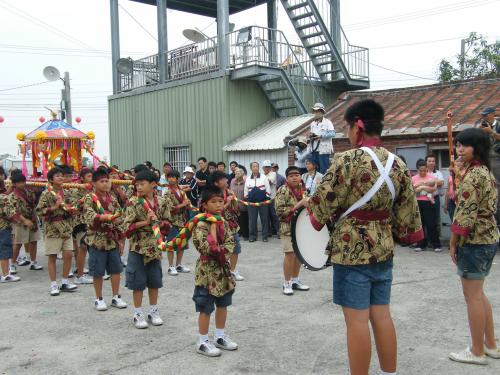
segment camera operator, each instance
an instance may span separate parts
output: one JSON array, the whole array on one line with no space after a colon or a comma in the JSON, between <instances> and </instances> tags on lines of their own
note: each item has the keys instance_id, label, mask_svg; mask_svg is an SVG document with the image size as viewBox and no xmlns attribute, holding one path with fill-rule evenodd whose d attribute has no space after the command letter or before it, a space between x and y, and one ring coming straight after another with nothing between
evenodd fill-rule
<instances>
[{"instance_id":1,"label":"camera operator","mask_svg":"<svg viewBox=\"0 0 500 375\"><path fill-rule=\"evenodd\" d=\"M295 161L294 165L299 169L301 174L306 173L307 171L305 164L306 159L310 156L310 151L307 146L307 139L302 136L290 141L288 144L289 147L295 147L295 155L294 159Z\"/></svg>"},{"instance_id":2,"label":"camera operator","mask_svg":"<svg viewBox=\"0 0 500 375\"><path fill-rule=\"evenodd\" d=\"M330 155L334 152L333 147L332 140L335 136L334 126L330 120L324 117L326 112L323 103L316 103L312 108L313 113L315 116L315 120L311 123L310 132L310 149L313 159L319 167L319 172L324 175L330 165Z\"/></svg>"},{"instance_id":3,"label":"camera operator","mask_svg":"<svg viewBox=\"0 0 500 375\"><path fill-rule=\"evenodd\" d=\"M497 191L500 197L500 121L496 117L495 108L491 107L485 107L481 113L480 111L481 119L481 128L490 136L491 148L490 154L491 170L497 182ZM497 219L497 223L500 223L500 199L497 203L497 211L495 217Z\"/></svg>"}]
</instances>

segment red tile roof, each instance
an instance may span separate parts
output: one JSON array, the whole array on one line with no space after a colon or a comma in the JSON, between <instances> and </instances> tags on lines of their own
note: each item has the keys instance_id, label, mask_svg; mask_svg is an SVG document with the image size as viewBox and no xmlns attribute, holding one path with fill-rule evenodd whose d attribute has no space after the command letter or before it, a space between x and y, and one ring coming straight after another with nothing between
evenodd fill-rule
<instances>
[{"instance_id":1,"label":"red tile roof","mask_svg":"<svg viewBox=\"0 0 500 375\"><path fill-rule=\"evenodd\" d=\"M451 111L455 131L475 124L479 118L479 113L485 106L492 106L500 109L500 79L487 79L489 80L465 81L456 83L440 84L375 91L359 91L347 92L341 95L336 103L327 110L327 116L334 124L337 133L346 134L346 124L343 118L346 109L353 103L363 99L373 99L380 103L385 109L385 123L383 135L396 135L422 133L446 132L447 112ZM291 133L293 135L303 131L309 124L305 124Z\"/></svg>"}]
</instances>

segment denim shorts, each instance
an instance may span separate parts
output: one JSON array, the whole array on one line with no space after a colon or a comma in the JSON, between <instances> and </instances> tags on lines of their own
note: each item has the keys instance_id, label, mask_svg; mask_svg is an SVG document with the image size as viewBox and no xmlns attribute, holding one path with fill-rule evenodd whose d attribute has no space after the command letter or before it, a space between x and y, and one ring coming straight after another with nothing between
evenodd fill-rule
<instances>
[{"instance_id":1,"label":"denim shorts","mask_svg":"<svg viewBox=\"0 0 500 375\"><path fill-rule=\"evenodd\" d=\"M120 274L123 270L119 253L117 249L109 250L99 250L93 247L89 247L89 275L96 277L103 277L106 271L110 275Z\"/></svg>"},{"instance_id":2,"label":"denim shorts","mask_svg":"<svg viewBox=\"0 0 500 375\"><path fill-rule=\"evenodd\" d=\"M366 265L348 266L335 264L333 272L333 303L349 308L360 310L368 309L372 305L388 305L390 302L392 279L393 260L391 259L386 261L374 264Z\"/></svg>"},{"instance_id":3,"label":"denim shorts","mask_svg":"<svg viewBox=\"0 0 500 375\"><path fill-rule=\"evenodd\" d=\"M170 241L176 237L178 237L177 236L182 228L177 227L173 225L166 237L166 241ZM189 249L189 242L187 242L186 247L182 250L186 250Z\"/></svg>"},{"instance_id":4,"label":"denim shorts","mask_svg":"<svg viewBox=\"0 0 500 375\"><path fill-rule=\"evenodd\" d=\"M240 235L237 233L236 233L232 236L234 236L235 245L233 253L236 254L240 254L241 252L241 246Z\"/></svg>"},{"instance_id":5,"label":"denim shorts","mask_svg":"<svg viewBox=\"0 0 500 375\"><path fill-rule=\"evenodd\" d=\"M12 258L13 254L12 237L12 232L11 228L7 228L9 229L0 230L0 260L6 260Z\"/></svg>"},{"instance_id":6,"label":"denim shorts","mask_svg":"<svg viewBox=\"0 0 500 375\"><path fill-rule=\"evenodd\" d=\"M234 289L231 291L220 297L216 297L210 294L207 288L200 286L195 286L194 293L192 298L195 303L196 312L200 312L209 315L215 310L215 306L222 308L232 305L232 296L234 293Z\"/></svg>"},{"instance_id":7,"label":"denim shorts","mask_svg":"<svg viewBox=\"0 0 500 375\"><path fill-rule=\"evenodd\" d=\"M464 279L475 280L482 280L488 275L497 249L497 244L480 245L466 244L457 248L457 274Z\"/></svg>"},{"instance_id":8,"label":"denim shorts","mask_svg":"<svg viewBox=\"0 0 500 375\"><path fill-rule=\"evenodd\" d=\"M162 287L162 269L160 260L156 259L145 264L144 263L144 256L133 251L130 251L128 257L126 272L126 282L125 286L129 289L135 291L143 291L145 288L158 289Z\"/></svg>"}]
</instances>

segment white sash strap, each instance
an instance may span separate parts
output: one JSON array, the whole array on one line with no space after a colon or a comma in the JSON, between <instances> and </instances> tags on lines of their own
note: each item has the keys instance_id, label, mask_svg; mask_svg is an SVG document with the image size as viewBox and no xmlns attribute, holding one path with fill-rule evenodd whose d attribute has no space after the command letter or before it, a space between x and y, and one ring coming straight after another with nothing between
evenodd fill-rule
<instances>
[{"instance_id":1,"label":"white sash strap","mask_svg":"<svg viewBox=\"0 0 500 375\"><path fill-rule=\"evenodd\" d=\"M395 155L389 152L388 160L387 160L385 168L383 166L376 154L368 147L362 147L361 149L369 154L375 163L380 174L379 178L377 180L367 193L363 196L357 201L346 211L342 214L339 220L344 218L352 212L358 209L370 201L373 197L380 189L385 182L389 188L393 201L396 197L395 188L393 183L389 176L390 171L394 162Z\"/></svg>"}]
</instances>

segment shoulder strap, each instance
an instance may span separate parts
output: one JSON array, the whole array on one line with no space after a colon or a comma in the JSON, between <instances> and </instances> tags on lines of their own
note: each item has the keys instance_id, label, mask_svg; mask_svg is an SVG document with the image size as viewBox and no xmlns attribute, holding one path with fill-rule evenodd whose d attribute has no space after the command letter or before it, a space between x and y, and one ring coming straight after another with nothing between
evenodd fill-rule
<instances>
[{"instance_id":1,"label":"shoulder strap","mask_svg":"<svg viewBox=\"0 0 500 375\"><path fill-rule=\"evenodd\" d=\"M372 150L367 147L362 147L361 149L369 154L374 161L380 174L379 178L377 180L367 193L363 196L357 201L346 211L342 215L339 220L344 218L352 212L358 209L370 201L373 197L380 189L385 182L390 190L393 201L396 196L395 192L395 188L393 183L389 176L390 171L394 162L395 155L389 152L389 156L384 169L380 161L376 155Z\"/></svg>"}]
</instances>

